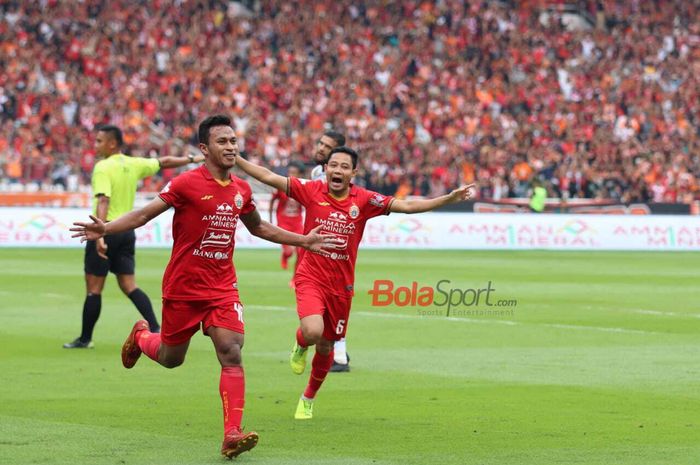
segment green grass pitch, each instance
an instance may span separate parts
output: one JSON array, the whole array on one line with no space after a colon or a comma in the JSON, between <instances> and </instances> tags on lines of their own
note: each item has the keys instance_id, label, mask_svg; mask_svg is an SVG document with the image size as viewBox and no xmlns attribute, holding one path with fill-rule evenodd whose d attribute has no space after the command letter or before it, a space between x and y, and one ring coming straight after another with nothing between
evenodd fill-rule
<instances>
[{"instance_id":1,"label":"green grass pitch","mask_svg":"<svg viewBox=\"0 0 700 465\"><path fill-rule=\"evenodd\" d=\"M313 421L296 423L292 413L309 374L294 376L286 363L297 321L288 284L290 273L279 269L278 251L239 250L235 253L247 327L244 362L248 387L244 426L260 432L259 446L236 461L249 464L630 464L697 464L700 459L700 253L419 252L361 251L357 269L356 295L349 327L348 347L353 360L351 374L330 374L317 399ZM82 250L0 249L0 464L220 464L221 411L218 393L219 368L209 338L195 335L185 365L169 371L144 358L129 372L120 366L119 348L138 314L110 276L103 300L102 315L95 332L95 350L63 350L60 345L78 336L83 297ZM490 280L497 298L518 300L511 314L418 315L418 307L371 307L368 291L377 279L390 279L401 285L434 286L440 279L449 279L455 288L483 288ZM138 250L137 281L159 308L160 281L169 250Z\"/></svg>"}]
</instances>

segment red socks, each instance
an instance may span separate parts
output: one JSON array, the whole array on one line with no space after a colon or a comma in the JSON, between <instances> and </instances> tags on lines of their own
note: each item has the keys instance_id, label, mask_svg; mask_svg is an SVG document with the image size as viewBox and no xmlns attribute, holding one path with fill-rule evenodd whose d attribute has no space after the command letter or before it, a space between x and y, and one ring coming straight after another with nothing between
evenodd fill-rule
<instances>
[{"instance_id":1,"label":"red socks","mask_svg":"<svg viewBox=\"0 0 700 465\"><path fill-rule=\"evenodd\" d=\"M224 423L224 433L227 434L233 430L239 430L243 413L244 406L245 386L245 380L243 367L238 366L231 367L223 367L221 373L219 390L222 400Z\"/></svg>"},{"instance_id":2,"label":"red socks","mask_svg":"<svg viewBox=\"0 0 700 465\"><path fill-rule=\"evenodd\" d=\"M298 345L305 348L309 346L309 345L305 340L302 333L301 327L300 326L297 330L296 335L296 340Z\"/></svg>"},{"instance_id":3,"label":"red socks","mask_svg":"<svg viewBox=\"0 0 700 465\"><path fill-rule=\"evenodd\" d=\"M148 331L141 331L138 337L137 343L142 352L154 361L158 362L158 354L161 341L161 337L160 333L152 333Z\"/></svg>"},{"instance_id":4,"label":"red socks","mask_svg":"<svg viewBox=\"0 0 700 465\"><path fill-rule=\"evenodd\" d=\"M312 369L308 384L303 395L308 399L313 399L320 388L333 363L333 350L327 355L323 355L317 352L315 354L312 361Z\"/></svg>"}]
</instances>

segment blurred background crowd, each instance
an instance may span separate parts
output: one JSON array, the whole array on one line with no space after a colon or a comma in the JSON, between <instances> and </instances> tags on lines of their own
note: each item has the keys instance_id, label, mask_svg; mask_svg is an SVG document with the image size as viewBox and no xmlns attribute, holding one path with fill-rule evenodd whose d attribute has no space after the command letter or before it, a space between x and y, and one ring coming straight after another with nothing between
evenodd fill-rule
<instances>
[{"instance_id":1,"label":"blurred background crowd","mask_svg":"<svg viewBox=\"0 0 700 465\"><path fill-rule=\"evenodd\" d=\"M526 196L532 179L541 178L551 197L606 199L624 202L689 202L700 197L697 181L700 171L700 1L555 1L333 1L279 0L231 2L225 1L44 0L28 2L0 0L0 184L5 190L18 186L75 190L89 183L94 157L94 126L107 122L123 127L130 154L146 156L176 154L187 144L196 145L196 124L208 114L221 112L233 115L243 151L281 172L290 160L310 161L315 142L325 129L340 130L362 155L357 183L390 195L439 195L464 182L478 181L480 198L495 199ZM154 191L174 173L166 171L143 187Z\"/></svg>"}]
</instances>

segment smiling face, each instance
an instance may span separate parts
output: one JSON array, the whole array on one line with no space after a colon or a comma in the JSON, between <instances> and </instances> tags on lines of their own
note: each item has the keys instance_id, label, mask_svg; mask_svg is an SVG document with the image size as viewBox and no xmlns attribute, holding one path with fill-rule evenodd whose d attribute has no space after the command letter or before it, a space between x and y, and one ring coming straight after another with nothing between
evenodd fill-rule
<instances>
[{"instance_id":1,"label":"smiling face","mask_svg":"<svg viewBox=\"0 0 700 465\"><path fill-rule=\"evenodd\" d=\"M314 155L314 159L317 164L324 164L328 158L330 152L339 145L334 139L329 136L324 135L316 142L316 149Z\"/></svg>"},{"instance_id":2,"label":"smiling face","mask_svg":"<svg viewBox=\"0 0 700 465\"><path fill-rule=\"evenodd\" d=\"M353 161L351 155L346 153L339 152L333 154L328 160L325 170L328 187L331 194L336 197L345 197L349 192L349 188L351 180L357 173L357 169L353 167Z\"/></svg>"},{"instance_id":3,"label":"smiling face","mask_svg":"<svg viewBox=\"0 0 700 465\"><path fill-rule=\"evenodd\" d=\"M207 144L201 143L198 146L206 158L206 163L213 167L224 170L228 170L235 166L236 162L236 157L239 153L239 149L235 132L231 126L211 126L209 133L209 138Z\"/></svg>"}]
</instances>

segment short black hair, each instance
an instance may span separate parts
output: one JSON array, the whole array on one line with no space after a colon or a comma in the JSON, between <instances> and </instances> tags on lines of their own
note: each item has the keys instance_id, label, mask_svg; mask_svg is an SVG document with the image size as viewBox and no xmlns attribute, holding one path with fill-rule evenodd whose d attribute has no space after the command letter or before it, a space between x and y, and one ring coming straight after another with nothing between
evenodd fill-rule
<instances>
[{"instance_id":1,"label":"short black hair","mask_svg":"<svg viewBox=\"0 0 700 465\"><path fill-rule=\"evenodd\" d=\"M352 167L353 169L357 168L358 160L359 156L357 152L349 147L345 146L340 146L331 150L326 163L328 163L333 155L337 153L343 153L347 154L351 157L352 161Z\"/></svg>"},{"instance_id":2,"label":"short black hair","mask_svg":"<svg viewBox=\"0 0 700 465\"><path fill-rule=\"evenodd\" d=\"M287 164L287 170L288 172L289 168L296 168L300 173L304 173L305 169L305 167L302 163L295 161L293 161Z\"/></svg>"},{"instance_id":3,"label":"short black hair","mask_svg":"<svg viewBox=\"0 0 700 465\"><path fill-rule=\"evenodd\" d=\"M98 126L97 131L106 133L110 135L117 143L118 147L122 147L123 143L124 143L123 139L123 135L121 129L114 125L110 125L107 124Z\"/></svg>"},{"instance_id":4,"label":"short black hair","mask_svg":"<svg viewBox=\"0 0 700 465\"><path fill-rule=\"evenodd\" d=\"M209 137L210 133L210 128L218 126L227 126L232 127L232 121L230 117L221 114L217 114L208 117L201 122L198 128L198 142L202 144L208 144Z\"/></svg>"},{"instance_id":5,"label":"short black hair","mask_svg":"<svg viewBox=\"0 0 700 465\"><path fill-rule=\"evenodd\" d=\"M342 133L332 130L328 130L323 133L323 136L325 136L329 137L335 141L337 146L344 146L344 145L346 141L345 137Z\"/></svg>"}]
</instances>

